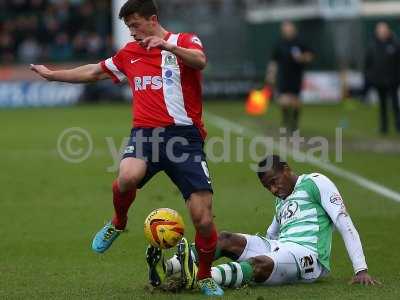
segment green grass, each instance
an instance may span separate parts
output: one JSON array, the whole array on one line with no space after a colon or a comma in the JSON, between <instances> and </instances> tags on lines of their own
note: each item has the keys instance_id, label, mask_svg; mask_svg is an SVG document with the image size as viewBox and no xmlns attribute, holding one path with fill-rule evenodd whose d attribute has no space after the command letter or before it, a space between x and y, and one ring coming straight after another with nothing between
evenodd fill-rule
<instances>
[{"instance_id":1,"label":"green grass","mask_svg":"<svg viewBox=\"0 0 400 300\"><path fill-rule=\"evenodd\" d=\"M172 294L148 290L144 257L145 242L143 237L142 222L150 210L159 207L171 207L181 212L187 225L187 237L193 237L193 231L184 203L178 191L164 174L157 175L140 193L130 212L129 231L120 237L110 251L103 255L92 254L90 245L93 234L110 218L112 211L110 184L116 174L106 171L113 163L104 137L114 137L118 148L122 138L130 133L130 109L128 105L106 105L82 106L68 108L0 110L1 139L0 148L0 202L1 206L0 215L0 299L199 299L199 294L195 292ZM400 299L400 273L398 255L400 243L397 234L400 223L400 204L392 201L341 178L325 173L332 178L339 188L361 236L371 273L384 283L381 287L347 286L352 274L352 268L341 238L335 233L332 254L332 274L317 284L276 287L272 288L262 287L226 291L226 299L356 299ZM335 127L345 120L343 162L336 164L400 192L398 169L400 165L399 153L375 153L368 150L355 150L349 145L361 142L400 144L400 138L394 134L382 139L376 132L376 108L357 105L354 109L339 105L335 106L305 106L302 121L303 134L308 137L319 135L332 139ZM249 166L251 161L246 153L243 163L210 163L215 193L214 207L218 229L242 232L263 232L272 218L272 197L258 183ZM56 152L57 138L64 128L81 127L90 133L94 142L94 152L87 160L79 164L65 163ZM243 104L235 102L209 102L205 104L207 110L258 131L274 133L279 123L279 111L273 106L265 117L252 118L243 114ZM298 173L321 171L307 164L290 162ZM208 123L209 137L222 135L221 130Z\"/></svg>"}]
</instances>

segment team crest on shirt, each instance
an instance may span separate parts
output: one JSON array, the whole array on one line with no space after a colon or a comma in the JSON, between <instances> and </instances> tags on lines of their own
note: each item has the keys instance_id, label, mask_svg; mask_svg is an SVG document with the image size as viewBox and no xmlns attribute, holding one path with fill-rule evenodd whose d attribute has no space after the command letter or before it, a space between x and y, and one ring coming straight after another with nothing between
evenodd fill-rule
<instances>
[{"instance_id":1,"label":"team crest on shirt","mask_svg":"<svg viewBox=\"0 0 400 300\"><path fill-rule=\"evenodd\" d=\"M339 205L337 206L343 205L343 201L340 195L336 193L335 193L330 196L330 201L332 204Z\"/></svg>"},{"instance_id":2,"label":"team crest on shirt","mask_svg":"<svg viewBox=\"0 0 400 300\"><path fill-rule=\"evenodd\" d=\"M134 153L135 149L135 147L133 146L127 146L125 149L123 154L130 154Z\"/></svg>"},{"instance_id":3,"label":"team crest on shirt","mask_svg":"<svg viewBox=\"0 0 400 300\"><path fill-rule=\"evenodd\" d=\"M285 224L285 223L293 218L299 210L299 204L295 201L289 201L285 203L285 204L281 209L278 215L278 222L281 224Z\"/></svg>"},{"instance_id":4,"label":"team crest on shirt","mask_svg":"<svg viewBox=\"0 0 400 300\"><path fill-rule=\"evenodd\" d=\"M175 55L171 54L167 54L164 61L164 65L167 66L173 66L177 65L177 59Z\"/></svg>"}]
</instances>

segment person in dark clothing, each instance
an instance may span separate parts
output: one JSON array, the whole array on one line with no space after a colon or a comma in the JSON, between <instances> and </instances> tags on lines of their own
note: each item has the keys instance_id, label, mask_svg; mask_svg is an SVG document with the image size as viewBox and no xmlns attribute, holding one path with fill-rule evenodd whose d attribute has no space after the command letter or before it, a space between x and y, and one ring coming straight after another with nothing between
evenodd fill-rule
<instances>
[{"instance_id":1,"label":"person in dark clothing","mask_svg":"<svg viewBox=\"0 0 400 300\"><path fill-rule=\"evenodd\" d=\"M266 76L266 82L273 85L276 85L279 96L278 101L282 109L282 126L286 128L291 133L298 129L298 124L300 109L301 108L300 95L303 76L305 66L313 60L313 52L301 42L298 37L295 25L291 22L282 22L281 29L282 38L276 45L273 52L272 58L268 66Z\"/></svg>"},{"instance_id":2,"label":"person in dark clothing","mask_svg":"<svg viewBox=\"0 0 400 300\"><path fill-rule=\"evenodd\" d=\"M383 135L388 133L388 118L387 97L388 95L391 99L393 109L395 126L398 133L400 133L400 120L399 103L398 90L400 82L400 44L392 32L387 23L381 22L376 25L375 36L368 48L365 60L365 74L366 80L370 82L378 91L380 107L380 131Z\"/></svg>"}]
</instances>

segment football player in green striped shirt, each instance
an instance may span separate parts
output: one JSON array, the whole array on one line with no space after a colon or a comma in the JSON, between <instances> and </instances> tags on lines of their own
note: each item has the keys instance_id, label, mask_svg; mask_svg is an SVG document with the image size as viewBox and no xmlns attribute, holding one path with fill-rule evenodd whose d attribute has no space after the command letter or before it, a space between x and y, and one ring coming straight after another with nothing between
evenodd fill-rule
<instances>
[{"instance_id":1,"label":"football player in green striped shirt","mask_svg":"<svg viewBox=\"0 0 400 300\"><path fill-rule=\"evenodd\" d=\"M329 274L332 234L334 227L338 230L343 239L355 273L350 283L372 285L380 283L368 274L368 270L359 235L346 209L340 194L334 183L322 174L314 173L297 176L285 162L278 155L271 155L259 163L257 174L263 186L275 196L275 214L265 236L242 234L238 233L220 232L215 259L222 257L229 257L233 262L212 267L212 276L218 284L227 287L237 287L251 282L266 285L275 285L302 282L311 283ZM195 251L189 247L188 242L184 239L178 247L178 254L166 262L165 267L167 274L180 271L187 287L191 287L196 273L195 256ZM153 267L153 272L162 269Z\"/></svg>"}]
</instances>

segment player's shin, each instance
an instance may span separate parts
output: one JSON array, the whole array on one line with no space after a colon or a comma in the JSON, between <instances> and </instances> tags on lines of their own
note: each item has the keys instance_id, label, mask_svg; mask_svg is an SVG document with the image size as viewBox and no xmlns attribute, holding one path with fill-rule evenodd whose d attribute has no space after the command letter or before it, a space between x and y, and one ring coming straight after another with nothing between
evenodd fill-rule
<instances>
[{"instance_id":1,"label":"player's shin","mask_svg":"<svg viewBox=\"0 0 400 300\"><path fill-rule=\"evenodd\" d=\"M129 208L133 202L135 198L136 194L136 190L130 191L124 192L126 193L121 193L119 187L118 180L115 180L112 185L113 197L113 203L115 212L113 217L112 222L116 229L121 230L125 229L127 222L127 216Z\"/></svg>"},{"instance_id":2,"label":"player's shin","mask_svg":"<svg viewBox=\"0 0 400 300\"><path fill-rule=\"evenodd\" d=\"M211 273L213 278L217 284L228 287L239 287L248 283L253 280L253 268L250 263L245 261L246 262L232 262L225 264L219 265L212 268Z\"/></svg>"},{"instance_id":3,"label":"player's shin","mask_svg":"<svg viewBox=\"0 0 400 300\"><path fill-rule=\"evenodd\" d=\"M199 258L199 266L197 276L198 280L211 277L211 267L214 257L216 249L217 241L217 232L213 223L211 232L208 236L202 235L198 230L196 233L195 241L197 253Z\"/></svg>"}]
</instances>

